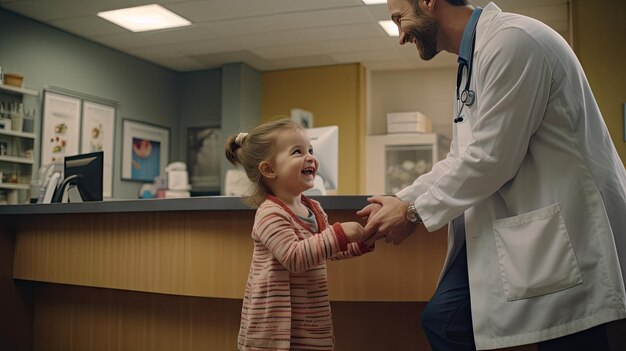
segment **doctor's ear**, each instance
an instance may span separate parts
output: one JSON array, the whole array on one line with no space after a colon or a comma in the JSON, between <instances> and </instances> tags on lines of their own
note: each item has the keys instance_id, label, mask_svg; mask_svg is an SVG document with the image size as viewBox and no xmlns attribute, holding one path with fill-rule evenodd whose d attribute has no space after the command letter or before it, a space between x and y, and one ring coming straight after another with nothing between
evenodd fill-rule
<instances>
[{"instance_id":1,"label":"doctor's ear","mask_svg":"<svg viewBox=\"0 0 626 351\"><path fill-rule=\"evenodd\" d=\"M437 0L421 0L420 2L422 3L424 10L427 10L431 12L433 11L436 1Z\"/></svg>"},{"instance_id":2,"label":"doctor's ear","mask_svg":"<svg viewBox=\"0 0 626 351\"><path fill-rule=\"evenodd\" d=\"M266 178L272 179L276 177L276 173L273 166L270 162L266 161L262 161L259 165L258 168L262 176Z\"/></svg>"}]
</instances>

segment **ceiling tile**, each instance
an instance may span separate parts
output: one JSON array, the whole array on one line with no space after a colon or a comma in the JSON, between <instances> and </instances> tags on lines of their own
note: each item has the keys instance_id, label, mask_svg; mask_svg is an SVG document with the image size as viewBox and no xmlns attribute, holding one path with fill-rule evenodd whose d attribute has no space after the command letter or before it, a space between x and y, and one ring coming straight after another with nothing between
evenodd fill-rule
<instances>
[{"instance_id":1,"label":"ceiling tile","mask_svg":"<svg viewBox=\"0 0 626 351\"><path fill-rule=\"evenodd\" d=\"M215 67L220 66L224 64L224 62L244 62L254 67L256 62L261 62L265 61L265 60L245 50L239 51L221 52L210 54L197 55L188 57L208 67Z\"/></svg>"},{"instance_id":2,"label":"ceiling tile","mask_svg":"<svg viewBox=\"0 0 626 351\"><path fill-rule=\"evenodd\" d=\"M206 54L211 54L223 52L230 52L237 51L242 52L246 50L246 47L238 44L229 39L217 38L219 39L214 39L190 42L186 42L175 44L163 45L162 48L173 52L177 52L183 55L192 56Z\"/></svg>"},{"instance_id":3,"label":"ceiling tile","mask_svg":"<svg viewBox=\"0 0 626 351\"><path fill-rule=\"evenodd\" d=\"M395 49L395 46L390 44L385 38L358 38L349 40L331 40L280 46L273 46L253 48L249 50L260 56L269 59L293 57L323 53L328 54L350 52L356 50L363 50L363 48L367 48L371 50L388 49Z\"/></svg>"},{"instance_id":4,"label":"ceiling tile","mask_svg":"<svg viewBox=\"0 0 626 351\"><path fill-rule=\"evenodd\" d=\"M208 28L213 32L219 35L228 36L248 35L251 33L260 34L278 31L286 31L298 29L306 29L329 26L336 26L359 23L372 23L372 18L370 13L364 7L355 7L351 8L347 8L328 10L317 10L309 12L305 12L260 16L249 18L236 19L225 21L215 21L201 24Z\"/></svg>"},{"instance_id":5,"label":"ceiling tile","mask_svg":"<svg viewBox=\"0 0 626 351\"><path fill-rule=\"evenodd\" d=\"M77 17L73 18L54 20L48 22L53 26L77 35L87 37L102 35L120 34L129 33L129 31L112 23L98 17Z\"/></svg>"},{"instance_id":6,"label":"ceiling tile","mask_svg":"<svg viewBox=\"0 0 626 351\"><path fill-rule=\"evenodd\" d=\"M283 59L272 60L272 63L278 65L282 69L300 68L307 67L312 67L338 64L339 63L331 58L331 57L323 55L313 56L295 57Z\"/></svg>"},{"instance_id":7,"label":"ceiling tile","mask_svg":"<svg viewBox=\"0 0 626 351\"><path fill-rule=\"evenodd\" d=\"M257 34L252 34L245 36L241 36L230 38L234 41L245 47L252 48L303 43L341 39L350 40L357 38L362 38L375 37L380 34L381 38L385 36L379 26L373 23L368 23L364 24L358 24L329 27L323 27L288 31Z\"/></svg>"},{"instance_id":8,"label":"ceiling tile","mask_svg":"<svg viewBox=\"0 0 626 351\"><path fill-rule=\"evenodd\" d=\"M370 69L404 69L455 65L455 55L442 53L429 62L421 60L414 45L399 46L397 37L388 37L377 24L377 20L384 20L389 18L386 4L367 6L358 0L159 0L159 4L192 21L193 26L134 34L95 16L98 11L149 4L152 0L0 0L1 7L84 38L174 70L187 71L219 66L232 62L244 62L262 71L340 63L361 62ZM568 34L567 0L498 0L498 5L504 10L523 14L542 20L566 38ZM473 5L486 6L490 0L473 0Z\"/></svg>"},{"instance_id":9,"label":"ceiling tile","mask_svg":"<svg viewBox=\"0 0 626 351\"><path fill-rule=\"evenodd\" d=\"M260 16L284 13L299 12L321 9L349 7L364 7L363 3L359 0L317 0L313 1L293 0L224 0L220 1L187 1L172 5L167 7L180 15L194 22L219 21L241 18L252 18Z\"/></svg>"}]
</instances>

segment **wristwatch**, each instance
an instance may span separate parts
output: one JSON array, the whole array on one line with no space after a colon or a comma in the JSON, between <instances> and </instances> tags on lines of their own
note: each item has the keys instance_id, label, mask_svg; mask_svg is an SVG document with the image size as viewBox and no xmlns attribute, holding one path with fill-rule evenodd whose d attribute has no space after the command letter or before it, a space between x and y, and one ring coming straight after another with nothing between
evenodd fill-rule
<instances>
[{"instance_id":1,"label":"wristwatch","mask_svg":"<svg viewBox=\"0 0 626 351\"><path fill-rule=\"evenodd\" d=\"M422 220L417 211L415 207L414 201L413 201L411 202L410 202L408 207L406 216L407 220L411 222L411 223L418 224L422 223Z\"/></svg>"}]
</instances>

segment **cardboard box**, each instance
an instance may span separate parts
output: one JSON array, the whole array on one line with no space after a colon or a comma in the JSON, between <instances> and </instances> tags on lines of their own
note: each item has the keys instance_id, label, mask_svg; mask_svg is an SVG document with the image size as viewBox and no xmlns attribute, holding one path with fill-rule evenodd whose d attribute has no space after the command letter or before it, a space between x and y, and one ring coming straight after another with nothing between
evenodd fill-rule
<instances>
[{"instance_id":1,"label":"cardboard box","mask_svg":"<svg viewBox=\"0 0 626 351\"><path fill-rule=\"evenodd\" d=\"M387 134L400 133L430 133L431 129L424 126L424 124L416 122L408 122L406 123L396 123L388 124L387 129Z\"/></svg>"},{"instance_id":2,"label":"cardboard box","mask_svg":"<svg viewBox=\"0 0 626 351\"><path fill-rule=\"evenodd\" d=\"M23 76L19 74L15 73L5 73L3 76L4 84L13 86L18 87L22 87L23 80Z\"/></svg>"},{"instance_id":3,"label":"cardboard box","mask_svg":"<svg viewBox=\"0 0 626 351\"><path fill-rule=\"evenodd\" d=\"M422 113L416 111L414 112L403 112L387 113L387 133L432 133L432 121Z\"/></svg>"}]
</instances>

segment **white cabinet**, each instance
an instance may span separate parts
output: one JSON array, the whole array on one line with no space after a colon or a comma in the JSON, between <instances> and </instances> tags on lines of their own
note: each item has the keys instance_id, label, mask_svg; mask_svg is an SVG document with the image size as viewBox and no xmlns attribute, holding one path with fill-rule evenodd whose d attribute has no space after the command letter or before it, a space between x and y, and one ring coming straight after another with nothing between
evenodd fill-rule
<instances>
[{"instance_id":1,"label":"white cabinet","mask_svg":"<svg viewBox=\"0 0 626 351\"><path fill-rule=\"evenodd\" d=\"M14 130L7 125L5 129L0 129L0 204L11 204L24 203L29 201L29 193L34 161L35 135L32 131L24 132L21 127L19 130ZM37 97L38 93L33 90L4 85L0 85L0 102L5 106L12 103L22 103L25 95ZM36 105L36 101L32 103Z\"/></svg>"},{"instance_id":2,"label":"white cabinet","mask_svg":"<svg viewBox=\"0 0 626 351\"><path fill-rule=\"evenodd\" d=\"M450 146L450 140L443 136L432 133L425 134L419 133L373 135L367 137L366 150L366 193L371 194L394 194L403 188L413 183L416 178L432 169L433 164L447 156Z\"/></svg>"}]
</instances>

